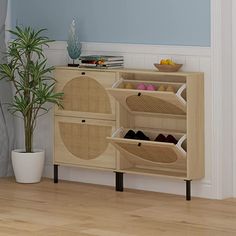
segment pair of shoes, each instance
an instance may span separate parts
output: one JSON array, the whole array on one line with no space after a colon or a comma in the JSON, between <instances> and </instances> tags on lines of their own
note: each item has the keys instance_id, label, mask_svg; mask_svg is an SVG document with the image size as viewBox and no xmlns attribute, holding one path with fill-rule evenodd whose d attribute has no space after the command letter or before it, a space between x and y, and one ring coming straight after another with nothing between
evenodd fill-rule
<instances>
[{"instance_id":1,"label":"pair of shoes","mask_svg":"<svg viewBox=\"0 0 236 236\"><path fill-rule=\"evenodd\" d=\"M134 138L140 140L145 140L150 141L150 138L145 135L142 131L137 131L137 133L136 133Z\"/></svg>"},{"instance_id":2,"label":"pair of shoes","mask_svg":"<svg viewBox=\"0 0 236 236\"><path fill-rule=\"evenodd\" d=\"M131 83L125 83L124 86L125 89L135 89L134 85Z\"/></svg>"},{"instance_id":3,"label":"pair of shoes","mask_svg":"<svg viewBox=\"0 0 236 236\"><path fill-rule=\"evenodd\" d=\"M150 140L149 137L148 137L141 131L137 131L136 134L133 130L129 130L124 137L124 138L129 139L145 140Z\"/></svg>"},{"instance_id":4,"label":"pair of shoes","mask_svg":"<svg viewBox=\"0 0 236 236\"><path fill-rule=\"evenodd\" d=\"M167 89L164 85L162 85L158 88L158 92L159 91L165 92L163 91L170 92L175 92L174 88L170 85L168 87L167 85Z\"/></svg>"},{"instance_id":5,"label":"pair of shoes","mask_svg":"<svg viewBox=\"0 0 236 236\"><path fill-rule=\"evenodd\" d=\"M159 134L156 138L155 141L160 142L164 142L177 144L178 142L174 136L170 135L169 134L166 138L163 134Z\"/></svg>"},{"instance_id":6,"label":"pair of shoes","mask_svg":"<svg viewBox=\"0 0 236 236\"><path fill-rule=\"evenodd\" d=\"M156 87L154 85L150 84L146 85L142 83L138 84L136 88L139 90L144 90L155 91L156 89Z\"/></svg>"},{"instance_id":7,"label":"pair of shoes","mask_svg":"<svg viewBox=\"0 0 236 236\"><path fill-rule=\"evenodd\" d=\"M129 139L134 139L135 133L133 130L129 130L125 135L124 138Z\"/></svg>"}]
</instances>

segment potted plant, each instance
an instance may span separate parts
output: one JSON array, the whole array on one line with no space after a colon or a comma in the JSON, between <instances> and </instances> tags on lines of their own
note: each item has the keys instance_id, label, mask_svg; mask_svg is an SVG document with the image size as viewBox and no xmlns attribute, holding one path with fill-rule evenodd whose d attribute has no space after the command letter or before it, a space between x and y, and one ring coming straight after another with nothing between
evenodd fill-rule
<instances>
[{"instance_id":1,"label":"potted plant","mask_svg":"<svg viewBox=\"0 0 236 236\"><path fill-rule=\"evenodd\" d=\"M53 41L46 37L41 35L46 29L35 30L30 27L16 27L16 30L10 30L10 34L14 35L15 39L9 43L7 52L8 60L8 64L0 64L0 79L5 79L13 84L14 90L14 94L12 102L9 106L8 109L12 114L22 118L24 125L24 135L25 145L24 149L12 150L12 163L16 181L22 183L33 183L40 182L44 165L44 151L35 149L33 147L33 136L37 120L38 117L48 112L50 108L45 104L49 103L61 106L63 94L54 92L54 89L56 82L51 75L54 68L47 66L47 60L43 52L43 47L49 45L47 44Z\"/></svg>"}]
</instances>

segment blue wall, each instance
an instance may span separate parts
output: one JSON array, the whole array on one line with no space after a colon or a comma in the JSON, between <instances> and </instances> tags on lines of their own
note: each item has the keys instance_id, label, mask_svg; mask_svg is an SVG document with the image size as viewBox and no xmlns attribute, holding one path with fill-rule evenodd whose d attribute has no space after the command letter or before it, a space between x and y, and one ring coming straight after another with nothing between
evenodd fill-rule
<instances>
[{"instance_id":1,"label":"blue wall","mask_svg":"<svg viewBox=\"0 0 236 236\"><path fill-rule=\"evenodd\" d=\"M185 45L210 46L210 0L12 0L12 25L20 24L33 26L39 28L48 28L48 37L58 40L67 40L68 28L74 16L79 17L79 29L81 41L94 42L140 43L145 44L176 45Z\"/></svg>"}]
</instances>

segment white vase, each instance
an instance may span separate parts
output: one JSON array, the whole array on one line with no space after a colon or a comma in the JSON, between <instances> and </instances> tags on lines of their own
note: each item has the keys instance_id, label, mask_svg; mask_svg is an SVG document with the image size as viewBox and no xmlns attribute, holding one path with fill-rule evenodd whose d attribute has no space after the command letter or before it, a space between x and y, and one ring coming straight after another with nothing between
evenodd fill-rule
<instances>
[{"instance_id":1,"label":"white vase","mask_svg":"<svg viewBox=\"0 0 236 236\"><path fill-rule=\"evenodd\" d=\"M16 180L16 182L21 183L36 183L40 182L42 175L44 166L45 154L43 150L36 150L35 149L33 153L25 153L24 150L18 149L12 151L12 163L15 176Z\"/></svg>"}]
</instances>

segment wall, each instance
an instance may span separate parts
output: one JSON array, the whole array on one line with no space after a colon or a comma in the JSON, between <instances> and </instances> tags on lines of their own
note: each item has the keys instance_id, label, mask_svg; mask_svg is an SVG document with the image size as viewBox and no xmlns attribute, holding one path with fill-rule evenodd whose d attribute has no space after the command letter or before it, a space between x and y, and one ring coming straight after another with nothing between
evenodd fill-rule
<instances>
[{"instance_id":1,"label":"wall","mask_svg":"<svg viewBox=\"0 0 236 236\"><path fill-rule=\"evenodd\" d=\"M85 32L80 36L83 41L91 41L102 42L108 40L110 41L129 42L133 44L106 43L83 43L83 53L108 53L124 55L125 59L125 66L132 68L144 68L148 69L153 68L152 64L163 57L172 57L178 62L184 63L183 70L192 71L203 71L205 74L205 97L206 147L206 175L204 179L200 181L194 181L193 186L193 195L210 198L220 198L217 194L219 182L216 177L221 175L220 168L216 169L215 152L215 145L214 130L219 127L213 121L217 120L219 116L214 117L215 113L213 104L217 107L215 92L217 85L213 72L213 52L209 46L210 44L210 16L209 9L210 1L165 1L150 1L154 4L158 2L158 10L160 6L177 3L181 6L178 11L178 17L172 15L177 13L170 11L172 19L178 21L179 27L174 27L170 24L171 29L158 27L153 23L153 27L146 27L147 24L142 26L142 31L136 28L138 37L132 38L133 32L126 28L126 24L121 24L120 28L124 27L130 38L125 38L127 34L121 34L115 36L114 32L101 27L99 32L91 30L95 26L90 26L93 22L86 26L81 25L81 32ZM11 19L14 26L17 18L19 24L30 22L33 26L48 28L52 37L65 40L72 13L76 13L78 9L67 4L60 0L56 1L57 12L55 12L53 6L54 1L47 1L44 6L41 1L12 0L12 14L14 15ZM125 175L125 187L180 194L184 194L184 183L179 181L172 181L160 178L154 178L141 176ZM35 142L36 146L45 148L47 157L45 171L44 175L52 177L53 133L53 125L52 114L40 118L36 133ZM114 177L112 173L86 170L77 168L61 167L59 173L60 178L69 180L110 185L114 185ZM66 43L58 41L45 51L49 59L49 63L53 65L66 64L68 60L66 49ZM152 33L154 28L158 28L158 35L153 35L149 38L142 38L143 31L148 37L150 35L145 33L148 28ZM18 146L22 146L22 127L18 124L17 129ZM88 0L84 1L71 1L75 7L78 4L95 3L95 1ZM184 45L187 46L165 46L160 44ZM188 2L196 9L196 11L189 7ZM190 22L199 21L197 26ZM207 18L206 16L201 12L207 10ZM160 14L155 14L155 17L164 16ZM205 47L196 46L192 47L188 45L200 45ZM136 5L134 11L130 4L132 11L137 12ZM93 9L92 14L99 14ZM197 8L195 4L199 4L201 9ZM195 27L187 27L188 23ZM37 10L29 11L30 7ZM148 25L152 22L147 18ZM104 0L100 0L100 4L104 3ZM119 1L121 5L125 3L123 1ZM192 18L187 16L191 12ZM52 10L54 13L52 18L51 16ZM103 8L100 9L100 15ZM97 21L97 15L94 20ZM159 22L156 17L155 21ZM151 41L155 38L155 42ZM104 13L108 12L103 10Z\"/></svg>"},{"instance_id":2,"label":"wall","mask_svg":"<svg viewBox=\"0 0 236 236\"><path fill-rule=\"evenodd\" d=\"M48 28L50 37L56 40L67 40L68 27L73 17L78 17L81 42L102 42L131 43L163 45L183 45L210 46L210 0L151 0L68 0L70 1L62 0L12 0L12 25L15 26L16 24L31 25L35 27Z\"/></svg>"},{"instance_id":3,"label":"wall","mask_svg":"<svg viewBox=\"0 0 236 236\"><path fill-rule=\"evenodd\" d=\"M233 123L233 136L232 140L234 144L236 143L236 92L235 94L236 86L236 42L236 2L234 1L232 1L232 13L231 11L232 17L232 66L233 70L232 71L232 91L231 89L232 95L232 104L233 110L232 108L233 117L232 115ZM233 163L233 171L234 197L236 197L236 145L234 145L233 146L233 152L234 156Z\"/></svg>"}]
</instances>

